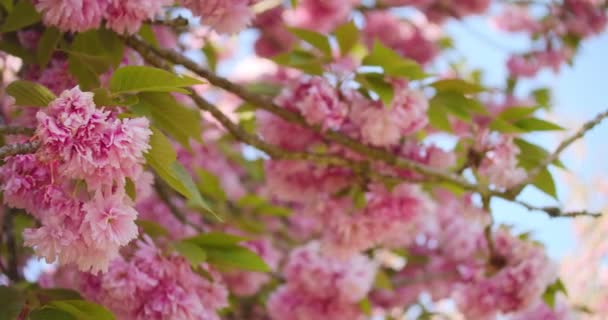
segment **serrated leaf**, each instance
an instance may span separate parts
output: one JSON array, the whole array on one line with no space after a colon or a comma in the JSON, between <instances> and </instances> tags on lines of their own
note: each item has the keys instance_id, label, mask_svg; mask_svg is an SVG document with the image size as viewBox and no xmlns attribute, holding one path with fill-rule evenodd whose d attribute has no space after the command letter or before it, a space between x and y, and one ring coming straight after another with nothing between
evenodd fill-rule
<instances>
[{"instance_id":1,"label":"serrated leaf","mask_svg":"<svg viewBox=\"0 0 608 320\"><path fill-rule=\"evenodd\" d=\"M236 246L240 243L247 240L247 239L236 235L218 232L209 232L185 239L184 240L198 245L205 248L211 247L216 248L227 248Z\"/></svg>"},{"instance_id":2,"label":"serrated leaf","mask_svg":"<svg viewBox=\"0 0 608 320\"><path fill-rule=\"evenodd\" d=\"M205 251L195 244L187 241L180 241L172 244L176 251L181 255L188 260L193 267L197 266L206 261L206 255Z\"/></svg>"},{"instance_id":3,"label":"serrated leaf","mask_svg":"<svg viewBox=\"0 0 608 320\"><path fill-rule=\"evenodd\" d=\"M139 107L147 109L146 113L152 120L155 125L173 137L184 147L190 149L190 140L191 138L197 141L201 142L202 127L201 125L202 119L198 110L191 109L177 102L175 98L168 93L156 92L145 92L138 95L140 100Z\"/></svg>"},{"instance_id":4,"label":"serrated leaf","mask_svg":"<svg viewBox=\"0 0 608 320\"><path fill-rule=\"evenodd\" d=\"M143 233L144 233L154 238L161 237L167 237L169 234L168 230L164 227L153 221L139 219L135 221L136 225L142 229Z\"/></svg>"},{"instance_id":5,"label":"serrated leaf","mask_svg":"<svg viewBox=\"0 0 608 320\"><path fill-rule=\"evenodd\" d=\"M485 88L477 84L466 81L462 79L443 79L430 84L430 86L435 88L438 91L451 92L455 92L463 94L470 94L477 93L485 91Z\"/></svg>"},{"instance_id":6,"label":"serrated leaf","mask_svg":"<svg viewBox=\"0 0 608 320\"><path fill-rule=\"evenodd\" d=\"M0 286L0 319L12 320L17 319L26 302L25 296L21 292L15 288L4 286Z\"/></svg>"},{"instance_id":7,"label":"serrated leaf","mask_svg":"<svg viewBox=\"0 0 608 320\"><path fill-rule=\"evenodd\" d=\"M51 58L51 57L57 46L61 37L61 33L56 27L50 27L45 30L40 39L38 45L36 52L37 60L39 65L43 67L47 65Z\"/></svg>"},{"instance_id":8,"label":"serrated leaf","mask_svg":"<svg viewBox=\"0 0 608 320\"><path fill-rule=\"evenodd\" d=\"M7 17L4 23L0 28L0 32L6 33L18 30L36 23L41 20L41 16L35 8L30 0L21 0L15 5L13 9Z\"/></svg>"},{"instance_id":9,"label":"serrated leaf","mask_svg":"<svg viewBox=\"0 0 608 320\"><path fill-rule=\"evenodd\" d=\"M350 21L341 25L335 30L335 34L340 50L341 55L344 56L348 54L355 46L359 39L359 34L360 34L359 30L356 26L353 21Z\"/></svg>"},{"instance_id":10,"label":"serrated leaf","mask_svg":"<svg viewBox=\"0 0 608 320\"><path fill-rule=\"evenodd\" d=\"M8 85L5 91L16 100L16 104L20 106L41 107L46 107L50 103L57 98L49 89L39 84L33 82L22 80L17 80Z\"/></svg>"},{"instance_id":11,"label":"serrated leaf","mask_svg":"<svg viewBox=\"0 0 608 320\"><path fill-rule=\"evenodd\" d=\"M158 92L178 92L186 94L189 92L182 88L204 83L202 81L186 76L180 76L164 70L156 68L143 66L126 66L116 70L112 76L109 83L109 90L116 94L123 93Z\"/></svg>"},{"instance_id":12,"label":"serrated leaf","mask_svg":"<svg viewBox=\"0 0 608 320\"><path fill-rule=\"evenodd\" d=\"M234 268L247 271L268 272L271 270L261 257L249 249L242 247L231 247L229 248L205 248L208 257L207 261L211 264L223 268Z\"/></svg>"},{"instance_id":13,"label":"serrated leaf","mask_svg":"<svg viewBox=\"0 0 608 320\"><path fill-rule=\"evenodd\" d=\"M77 320L115 320L115 318L111 312L102 306L97 304L82 300L63 300L61 301L52 301L48 306L64 311L69 314L74 316Z\"/></svg>"},{"instance_id":14,"label":"serrated leaf","mask_svg":"<svg viewBox=\"0 0 608 320\"><path fill-rule=\"evenodd\" d=\"M519 120L514 123L514 125L528 132L537 131L545 131L564 130L564 128L554 123L540 119L536 118L525 118Z\"/></svg>"},{"instance_id":15,"label":"serrated leaf","mask_svg":"<svg viewBox=\"0 0 608 320\"><path fill-rule=\"evenodd\" d=\"M310 30L292 27L289 27L288 30L297 37L302 40L306 42L315 48L319 50L327 57L331 57L332 53L331 46L328 38L324 35L314 31Z\"/></svg>"}]
</instances>

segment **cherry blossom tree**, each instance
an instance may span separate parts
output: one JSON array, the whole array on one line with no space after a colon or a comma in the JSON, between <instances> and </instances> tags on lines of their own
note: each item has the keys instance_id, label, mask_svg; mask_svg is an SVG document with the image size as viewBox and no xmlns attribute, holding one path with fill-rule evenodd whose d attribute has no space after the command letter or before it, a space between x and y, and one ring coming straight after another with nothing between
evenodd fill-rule
<instances>
[{"instance_id":1,"label":"cherry blossom tree","mask_svg":"<svg viewBox=\"0 0 608 320\"><path fill-rule=\"evenodd\" d=\"M572 133L545 118L552 107L549 88L521 89L520 81L576 63L580 44L606 30L608 2L601 0L510 1L468 0L291 0L0 0L0 143L2 207L0 211L0 319L115 319L122 320L267 319L271 320L348 319L492 319L532 320L601 319L608 316L606 288L591 288L588 283L606 278L604 273L576 273L577 262L558 263L549 258L543 244L494 221L491 204L496 198L515 203L535 214L576 220L582 231L581 254L599 266L606 250L602 235L605 218L598 212L548 207L525 201L520 195L525 188L535 188L558 200L552 168L567 171L560 159L561 153L608 117L608 111L594 116ZM456 51L447 24L461 24L471 17L482 17L501 32L523 35L529 41L528 49L514 53L504 62L508 75L501 85L492 85ZM528 132L563 131L564 138L555 150L548 150L528 140ZM26 277L33 265L42 271Z\"/></svg>"}]
</instances>

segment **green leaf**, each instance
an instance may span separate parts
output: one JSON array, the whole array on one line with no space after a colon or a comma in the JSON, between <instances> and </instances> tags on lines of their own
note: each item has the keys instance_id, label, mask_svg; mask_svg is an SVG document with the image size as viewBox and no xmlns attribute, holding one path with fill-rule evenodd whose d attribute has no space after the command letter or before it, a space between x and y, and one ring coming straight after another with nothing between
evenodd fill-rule
<instances>
[{"instance_id":1,"label":"green leaf","mask_svg":"<svg viewBox=\"0 0 608 320\"><path fill-rule=\"evenodd\" d=\"M0 0L0 5L4 8L7 13L11 13L13 9L13 0Z\"/></svg>"},{"instance_id":2,"label":"green leaf","mask_svg":"<svg viewBox=\"0 0 608 320\"><path fill-rule=\"evenodd\" d=\"M394 88L391 84L384 80L384 75L376 73L366 73L362 74L358 74L356 78L364 87L371 90L376 93L385 106L390 107L394 96Z\"/></svg>"},{"instance_id":3,"label":"green leaf","mask_svg":"<svg viewBox=\"0 0 608 320\"><path fill-rule=\"evenodd\" d=\"M442 79L429 85L433 87L438 91L448 91L455 92L463 94L470 94L477 93L485 91L485 88L477 84L472 83L461 79Z\"/></svg>"},{"instance_id":4,"label":"green leaf","mask_svg":"<svg viewBox=\"0 0 608 320\"><path fill-rule=\"evenodd\" d=\"M230 234L223 233L217 232L209 232L185 239L184 240L198 245L207 248L207 247L220 248L228 248L238 246L238 244L248 239L242 237Z\"/></svg>"},{"instance_id":5,"label":"green leaf","mask_svg":"<svg viewBox=\"0 0 608 320\"><path fill-rule=\"evenodd\" d=\"M3 34L0 43L0 50L22 59L26 63L32 64L36 63L36 59L35 54L31 52L22 46L18 40L15 34Z\"/></svg>"},{"instance_id":6,"label":"green leaf","mask_svg":"<svg viewBox=\"0 0 608 320\"><path fill-rule=\"evenodd\" d=\"M140 28L139 30L139 34L142 39L148 43L155 47L159 47L159 45L155 34L150 24L143 24Z\"/></svg>"},{"instance_id":7,"label":"green leaf","mask_svg":"<svg viewBox=\"0 0 608 320\"><path fill-rule=\"evenodd\" d=\"M74 317L79 320L116 320L112 313L102 306L87 301L81 300L65 300L61 301L53 301L48 305L55 308L66 312Z\"/></svg>"},{"instance_id":8,"label":"green leaf","mask_svg":"<svg viewBox=\"0 0 608 320\"><path fill-rule=\"evenodd\" d=\"M361 311L367 316L371 316L372 314L372 305L369 299L369 298L366 297L359 302L358 305Z\"/></svg>"},{"instance_id":9,"label":"green leaf","mask_svg":"<svg viewBox=\"0 0 608 320\"><path fill-rule=\"evenodd\" d=\"M314 31L310 30L292 27L289 27L288 30L297 37L302 40L308 43L315 48L319 50L327 57L331 57L332 53L331 46L328 38L324 35Z\"/></svg>"},{"instance_id":10,"label":"green leaf","mask_svg":"<svg viewBox=\"0 0 608 320\"><path fill-rule=\"evenodd\" d=\"M557 200L557 192L555 184L553 177L548 169L544 167L540 172L534 180L532 184L539 189Z\"/></svg>"},{"instance_id":11,"label":"green leaf","mask_svg":"<svg viewBox=\"0 0 608 320\"><path fill-rule=\"evenodd\" d=\"M169 234L168 230L159 224L153 221L147 220L138 219L137 221L136 219L136 225L142 229L143 233L144 233L154 238L161 237L165 237L169 236Z\"/></svg>"},{"instance_id":12,"label":"green leaf","mask_svg":"<svg viewBox=\"0 0 608 320\"><path fill-rule=\"evenodd\" d=\"M353 21L350 21L344 24L343 24L336 29L335 34L340 50L341 55L344 56L348 54L355 46L359 39L359 30L356 26Z\"/></svg>"},{"instance_id":13,"label":"green leaf","mask_svg":"<svg viewBox=\"0 0 608 320\"><path fill-rule=\"evenodd\" d=\"M374 287L376 288L388 290L393 290L393 286L390 278L387 273L381 270L379 270L376 274L376 276L374 282Z\"/></svg>"},{"instance_id":14,"label":"green leaf","mask_svg":"<svg viewBox=\"0 0 608 320\"><path fill-rule=\"evenodd\" d=\"M202 81L186 76L177 75L161 69L143 66L126 66L116 70L110 80L109 87L114 94L121 93L156 92L178 92L188 94L188 91L182 88L204 83Z\"/></svg>"},{"instance_id":15,"label":"green leaf","mask_svg":"<svg viewBox=\"0 0 608 320\"><path fill-rule=\"evenodd\" d=\"M551 107L551 93L549 89L545 88L540 88L533 91L532 94L538 104L543 107L547 109Z\"/></svg>"},{"instance_id":16,"label":"green leaf","mask_svg":"<svg viewBox=\"0 0 608 320\"><path fill-rule=\"evenodd\" d=\"M99 76L107 71L112 67L117 67L123 58L124 45L115 33L104 29L90 30L76 35L69 49L64 49L69 55L68 60L70 72L74 75L83 89L88 90L99 87Z\"/></svg>"},{"instance_id":17,"label":"green leaf","mask_svg":"<svg viewBox=\"0 0 608 320\"><path fill-rule=\"evenodd\" d=\"M207 261L211 264L220 267L229 268L233 268L250 271L265 272L269 272L270 269L263 259L255 253L247 248L242 247L214 248L204 248L207 255Z\"/></svg>"},{"instance_id":18,"label":"green leaf","mask_svg":"<svg viewBox=\"0 0 608 320\"><path fill-rule=\"evenodd\" d=\"M370 66L375 66L382 67L384 71L387 75L405 77L411 80L422 79L426 77L426 75L420 65L414 61L403 57L391 49L385 46L378 41L376 41L371 52L363 59L363 65Z\"/></svg>"},{"instance_id":19,"label":"green leaf","mask_svg":"<svg viewBox=\"0 0 608 320\"><path fill-rule=\"evenodd\" d=\"M556 296L560 292L567 296L567 291L562 281L558 278L556 281L548 286L542 296L543 301L550 307L553 309L555 305Z\"/></svg>"},{"instance_id":20,"label":"green leaf","mask_svg":"<svg viewBox=\"0 0 608 320\"><path fill-rule=\"evenodd\" d=\"M446 109L440 104L434 103L436 104L430 104L427 113L428 118L430 123L434 128L445 131L450 132L452 131L451 125L448 117L448 113Z\"/></svg>"},{"instance_id":21,"label":"green leaf","mask_svg":"<svg viewBox=\"0 0 608 320\"><path fill-rule=\"evenodd\" d=\"M197 168L196 171L199 179L199 183L197 185L201 193L206 196L210 197L218 201L226 201L226 195L222 187L220 179L215 175L208 171L201 168Z\"/></svg>"},{"instance_id":22,"label":"green leaf","mask_svg":"<svg viewBox=\"0 0 608 320\"><path fill-rule=\"evenodd\" d=\"M211 43L213 42L208 42L202 47L202 51L205 56L207 63L207 65L211 71L215 72L217 68L218 58L218 54L217 50L213 44Z\"/></svg>"},{"instance_id":23,"label":"green leaf","mask_svg":"<svg viewBox=\"0 0 608 320\"><path fill-rule=\"evenodd\" d=\"M477 100L466 97L460 93L450 91L446 92L439 92L430 100L430 105L436 105L435 109L440 106L449 113L465 121L470 121L474 114L487 114L487 110Z\"/></svg>"},{"instance_id":24,"label":"green leaf","mask_svg":"<svg viewBox=\"0 0 608 320\"><path fill-rule=\"evenodd\" d=\"M137 199L136 187L133 181L129 178L127 178L126 181L125 187L125 191L130 198L134 201Z\"/></svg>"},{"instance_id":25,"label":"green leaf","mask_svg":"<svg viewBox=\"0 0 608 320\"><path fill-rule=\"evenodd\" d=\"M526 132L521 128L517 127L510 123L500 118L497 118L493 119L489 126L489 128L495 131L505 133L522 133Z\"/></svg>"},{"instance_id":26,"label":"green leaf","mask_svg":"<svg viewBox=\"0 0 608 320\"><path fill-rule=\"evenodd\" d=\"M173 247L185 258L190 262L191 266L195 267L206 261L206 255L205 251L195 244L185 240L173 243Z\"/></svg>"},{"instance_id":27,"label":"green leaf","mask_svg":"<svg viewBox=\"0 0 608 320\"><path fill-rule=\"evenodd\" d=\"M519 120L527 117L532 114L539 109L537 108L539 107L510 107L498 114L498 118L508 121Z\"/></svg>"},{"instance_id":28,"label":"green leaf","mask_svg":"<svg viewBox=\"0 0 608 320\"><path fill-rule=\"evenodd\" d=\"M195 140L201 142L202 129L200 111L191 109L177 102L175 98L170 93L152 92L139 93L139 102L138 107L146 109L146 114L150 117L155 125L170 135L186 148L190 149L190 138Z\"/></svg>"},{"instance_id":29,"label":"green leaf","mask_svg":"<svg viewBox=\"0 0 608 320\"><path fill-rule=\"evenodd\" d=\"M0 319L5 320L15 320L20 314L25 304L25 298L22 293L18 290L14 288L5 286L0 286Z\"/></svg>"},{"instance_id":30,"label":"green leaf","mask_svg":"<svg viewBox=\"0 0 608 320\"><path fill-rule=\"evenodd\" d=\"M518 147L520 151L518 158L521 165L525 168L531 168L536 166L549 156L549 152L543 148L539 146L526 141L520 138L515 138L514 142ZM554 165L562 169L566 169L563 163L559 159L551 163Z\"/></svg>"},{"instance_id":31,"label":"green leaf","mask_svg":"<svg viewBox=\"0 0 608 320\"><path fill-rule=\"evenodd\" d=\"M41 15L37 11L34 6L30 0L21 0L15 5L13 9L7 17L4 23L0 28L0 32L6 33L18 30L36 23L41 20Z\"/></svg>"},{"instance_id":32,"label":"green leaf","mask_svg":"<svg viewBox=\"0 0 608 320\"><path fill-rule=\"evenodd\" d=\"M36 295L39 296L40 300L45 303L49 301L56 300L82 300L83 298L79 292L70 289L60 288L41 288L36 291Z\"/></svg>"},{"instance_id":33,"label":"green leaf","mask_svg":"<svg viewBox=\"0 0 608 320\"><path fill-rule=\"evenodd\" d=\"M61 33L56 27L50 27L45 30L40 39L38 45L36 53L37 57L38 64L43 67L47 65L61 38Z\"/></svg>"},{"instance_id":34,"label":"green leaf","mask_svg":"<svg viewBox=\"0 0 608 320\"><path fill-rule=\"evenodd\" d=\"M17 80L8 85L5 91L16 100L16 104L21 106L42 107L46 107L50 103L57 98L49 89L39 84L33 82L22 80Z\"/></svg>"},{"instance_id":35,"label":"green leaf","mask_svg":"<svg viewBox=\"0 0 608 320\"><path fill-rule=\"evenodd\" d=\"M565 130L562 127L554 123L540 119L536 118L525 118L519 120L514 123L514 125L528 132L537 131L544 131Z\"/></svg>"},{"instance_id":36,"label":"green leaf","mask_svg":"<svg viewBox=\"0 0 608 320\"><path fill-rule=\"evenodd\" d=\"M46 306L41 308L37 308L31 311L28 318L30 320L80 320L71 314L65 311L55 308Z\"/></svg>"},{"instance_id":37,"label":"green leaf","mask_svg":"<svg viewBox=\"0 0 608 320\"><path fill-rule=\"evenodd\" d=\"M302 71L308 74L315 75L323 75L323 61L318 57L309 52L305 51L301 49L294 49L289 52L283 53L276 56L271 59L278 64L285 66L291 67Z\"/></svg>"}]
</instances>

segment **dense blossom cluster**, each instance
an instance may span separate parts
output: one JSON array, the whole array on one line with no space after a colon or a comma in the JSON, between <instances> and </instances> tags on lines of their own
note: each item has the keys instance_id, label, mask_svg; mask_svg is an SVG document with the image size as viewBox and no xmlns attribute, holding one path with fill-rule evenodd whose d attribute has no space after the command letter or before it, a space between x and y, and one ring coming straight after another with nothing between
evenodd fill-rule
<instances>
[{"instance_id":1,"label":"dense blossom cluster","mask_svg":"<svg viewBox=\"0 0 608 320\"><path fill-rule=\"evenodd\" d=\"M608 25L608 4L603 0L497 3L486 0L311 0L289 1L234 0L31 0L31 22L18 30L0 33L0 99L2 144L9 144L0 171L2 204L15 210L0 210L0 247L11 246L12 232L26 224L19 240L50 265L37 280L42 288L70 288L111 311L120 320L270 319L278 320L402 318L428 312L454 319L571 320L578 317L579 293L599 289L578 283L599 278L597 287L608 288L608 273L572 275L576 297L554 292L560 282L557 267L540 244L492 219L493 198L514 199L527 183L549 193L553 190L531 175L548 152L528 141L523 133L550 130L553 124L538 118L537 110L549 104L548 93L540 89L528 93L518 83L519 77L533 77L546 68L557 72L575 57L581 41L601 33ZM447 23L489 14L489 22L501 31L524 34L532 41L529 50L507 54L507 83L489 88L480 70L470 70L457 59ZM18 247L19 260L0 251L0 284L17 284L31 254ZM581 260L601 265L607 248L601 240L608 225L605 220L590 237L598 252L583 252ZM48 307L37 286L13 286L30 297L21 315ZM608 313L604 296L589 301L600 317ZM12 9L0 4L0 31ZM252 51L258 56L233 63ZM239 32L249 28L256 31L239 38ZM580 260L568 267L583 270ZM209 81L198 85L196 75Z\"/></svg>"},{"instance_id":2,"label":"dense blossom cluster","mask_svg":"<svg viewBox=\"0 0 608 320\"><path fill-rule=\"evenodd\" d=\"M25 209L41 222L41 227L26 230L24 236L26 244L32 247L49 262L58 260L61 264L76 263L81 270L105 271L110 261L118 256L118 249L137 237L138 231L134 222L137 214L124 190L128 178L136 182L143 173L143 153L149 149L148 140L151 132L148 128L148 120L144 118L118 119L114 111L95 107L92 93L81 92L77 87L66 91L43 111L37 113L38 124L36 134L41 142L41 147L35 155L20 155L9 158L2 168L4 200L7 205Z\"/></svg>"}]
</instances>

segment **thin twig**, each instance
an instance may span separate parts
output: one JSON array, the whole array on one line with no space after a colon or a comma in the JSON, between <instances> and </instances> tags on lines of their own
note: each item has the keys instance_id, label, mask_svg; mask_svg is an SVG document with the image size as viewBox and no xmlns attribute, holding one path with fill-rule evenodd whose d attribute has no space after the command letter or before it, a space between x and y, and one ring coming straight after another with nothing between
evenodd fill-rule
<instances>
[{"instance_id":1,"label":"thin twig","mask_svg":"<svg viewBox=\"0 0 608 320\"><path fill-rule=\"evenodd\" d=\"M151 46L135 36L123 38L128 45L147 59L152 59L152 55L156 55L170 62L181 65L205 79L215 86L232 93L244 100L259 108L270 112L289 122L294 123L309 129L319 134L326 139L346 147L371 159L384 162L398 168L414 171L428 177L455 184L467 190L479 192L485 194L489 193L487 188L469 182L462 177L421 164L412 160L401 158L386 150L368 146L339 132L326 130L317 125L311 125L299 114L288 110L277 105L270 99L250 92L241 86L221 77L199 65L199 64L176 51L168 49L164 49Z\"/></svg>"},{"instance_id":2,"label":"thin twig","mask_svg":"<svg viewBox=\"0 0 608 320\"><path fill-rule=\"evenodd\" d=\"M34 134L35 130L36 129L24 127L7 126L5 125L0 125L0 134L12 134L29 135L27 136Z\"/></svg>"},{"instance_id":3,"label":"thin twig","mask_svg":"<svg viewBox=\"0 0 608 320\"><path fill-rule=\"evenodd\" d=\"M585 136L586 133L595 127L608 117L608 110L607 110L597 115L594 119L587 122L571 136L562 141L552 154L547 157L536 167L529 171L527 178L522 182L506 193L514 197L527 185L533 182L544 168L558 159L562 152L568 148L572 144L579 139Z\"/></svg>"},{"instance_id":4,"label":"thin twig","mask_svg":"<svg viewBox=\"0 0 608 320\"><path fill-rule=\"evenodd\" d=\"M602 216L601 212L576 211L564 212L561 208L552 206L538 207L534 206L522 201L516 200L512 201L522 206L531 211L537 211L546 213L549 217L556 218L568 218L579 217L583 216L597 218Z\"/></svg>"},{"instance_id":5,"label":"thin twig","mask_svg":"<svg viewBox=\"0 0 608 320\"><path fill-rule=\"evenodd\" d=\"M26 142L26 143L6 145L0 148L0 159L4 159L7 157L22 154L34 153L38 149L40 145L40 141L34 141L32 142Z\"/></svg>"}]
</instances>

